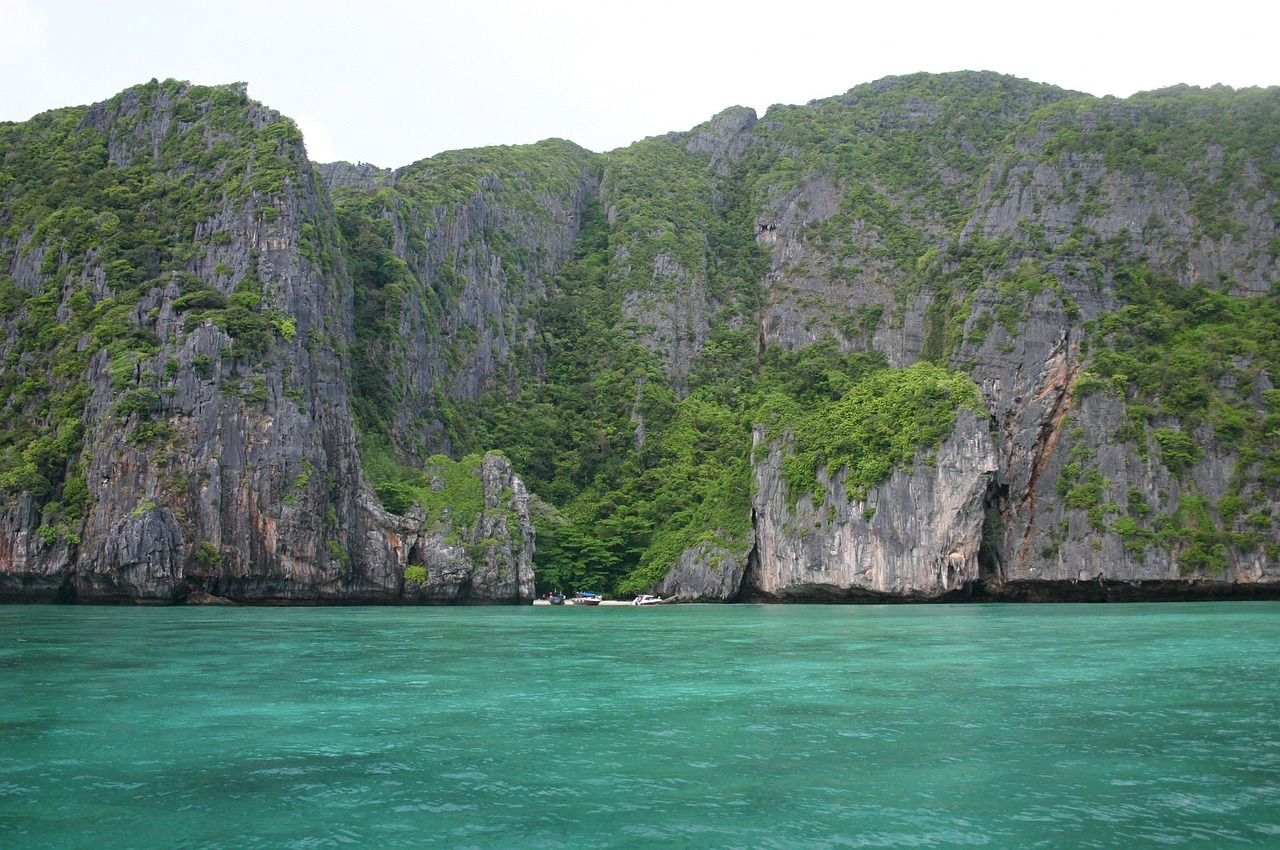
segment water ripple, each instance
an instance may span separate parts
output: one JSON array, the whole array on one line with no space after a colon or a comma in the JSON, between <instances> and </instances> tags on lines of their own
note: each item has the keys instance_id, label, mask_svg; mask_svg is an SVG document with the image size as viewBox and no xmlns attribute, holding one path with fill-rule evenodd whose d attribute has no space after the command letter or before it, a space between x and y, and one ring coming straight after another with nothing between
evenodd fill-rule
<instances>
[{"instance_id":1,"label":"water ripple","mask_svg":"<svg viewBox=\"0 0 1280 850\"><path fill-rule=\"evenodd\" d=\"M1280 834L1280 606L1272 602L1154 606L997 606L845 607L674 606L653 619L615 608L595 616L531 609L13 609L3 612L8 631L0 708L0 845L9 850L118 847L204 850L272 848L644 848L1053 847L1120 848L1143 844L1275 847ZM193 658L193 645L217 650Z\"/></svg>"}]
</instances>

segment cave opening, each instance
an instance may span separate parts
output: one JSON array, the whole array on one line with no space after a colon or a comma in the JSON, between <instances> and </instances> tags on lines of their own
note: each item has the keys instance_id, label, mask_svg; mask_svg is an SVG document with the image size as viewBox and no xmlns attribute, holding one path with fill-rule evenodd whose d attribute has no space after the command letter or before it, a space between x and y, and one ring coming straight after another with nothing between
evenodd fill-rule
<instances>
[{"instance_id":1,"label":"cave opening","mask_svg":"<svg viewBox=\"0 0 1280 850\"><path fill-rule=\"evenodd\" d=\"M984 509L981 538L978 553L979 585L983 587L1002 584L1005 577L1005 545L1007 510L1009 491L1008 485L997 481L993 478L988 483L983 501Z\"/></svg>"}]
</instances>

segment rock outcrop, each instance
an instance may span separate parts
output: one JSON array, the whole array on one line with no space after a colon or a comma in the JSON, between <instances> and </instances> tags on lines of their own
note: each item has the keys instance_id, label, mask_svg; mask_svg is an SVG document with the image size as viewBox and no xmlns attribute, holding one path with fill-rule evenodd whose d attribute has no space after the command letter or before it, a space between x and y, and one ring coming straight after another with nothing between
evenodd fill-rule
<instances>
[{"instance_id":1,"label":"rock outcrop","mask_svg":"<svg viewBox=\"0 0 1280 850\"><path fill-rule=\"evenodd\" d=\"M556 581L642 587L685 600L850 601L860 600L1218 598L1280 595L1279 391L1280 181L1274 148L1280 90L1171 89L1117 101L988 73L890 77L805 106L726 110L699 127L597 155L565 141L447 153L402 168L310 163L294 123L246 97L244 87L149 82L95 106L55 111L0 130L0 599L65 601L478 604L528 601L535 593L532 489L549 524L537 567ZM783 474L805 448L775 425L841 399L869 375L925 362L962 381L979 401L956 411L955 425L853 486L849 447L811 454L811 492ZM474 461L464 487L424 473L442 455ZM926 392L901 404L950 413L953 397Z\"/></svg>"},{"instance_id":2,"label":"rock outcrop","mask_svg":"<svg viewBox=\"0 0 1280 850\"><path fill-rule=\"evenodd\" d=\"M994 446L985 426L969 411L961 411L952 436L930 455L920 458L908 469L897 469L887 481L869 491L864 499L852 499L838 476L833 480L824 476L821 501L806 493L792 504L782 473L782 447L774 445L755 467L756 491L755 501L756 549L741 591L744 598L763 601L827 601L907 599L932 600L966 595L979 578L979 550L985 514L984 499L997 468ZM756 430L757 444L765 442L764 430Z\"/></svg>"},{"instance_id":3,"label":"rock outcrop","mask_svg":"<svg viewBox=\"0 0 1280 850\"><path fill-rule=\"evenodd\" d=\"M654 586L653 591L660 596L691 602L717 602L742 598L744 587L744 576L748 572L754 539L748 545L734 548L708 543L699 544L682 552L679 560L662 580Z\"/></svg>"},{"instance_id":4,"label":"rock outcrop","mask_svg":"<svg viewBox=\"0 0 1280 850\"><path fill-rule=\"evenodd\" d=\"M202 88L168 82L135 88L105 104L62 114L63 136L51 130L44 143L101 145L106 156L69 181L82 181L86 206L104 184L122 198L139 189L179 199L153 213L157 229L118 237L123 220L77 255L58 234L24 218L21 200L10 193L2 220L12 234L0 243L9 273L22 282L24 306L3 319L5 353L16 354L34 328L36 293L52 293L63 335L51 337L44 352L28 345L14 373L83 402L83 412L68 406L65 421L53 421L36 406L9 408L32 428L66 437L61 457L32 464L26 475L44 494L43 511L22 491L0 513L0 598L99 601L181 601L193 595L272 603L437 601L516 602L532 598L532 535L522 485L500 457L485 461L485 510L476 526L426 533L410 519L388 515L365 483L352 407L347 353L355 343L351 284L339 252L332 210L291 121L246 99L242 87ZM431 591L404 587L403 573L418 546ZM116 337L104 337L92 320L109 308L119 317ZM145 241L177 230L168 259ZM141 225L139 210L105 199L100 202ZM19 134L5 149L13 157L35 144ZM83 372L69 369L83 356Z\"/></svg>"}]
</instances>

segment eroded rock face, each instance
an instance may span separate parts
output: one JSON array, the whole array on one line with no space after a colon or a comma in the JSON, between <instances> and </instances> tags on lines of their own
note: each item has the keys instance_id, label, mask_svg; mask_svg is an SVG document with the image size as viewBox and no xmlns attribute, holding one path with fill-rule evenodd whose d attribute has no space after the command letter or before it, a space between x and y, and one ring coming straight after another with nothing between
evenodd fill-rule
<instances>
[{"instance_id":1,"label":"eroded rock face","mask_svg":"<svg viewBox=\"0 0 1280 850\"><path fill-rule=\"evenodd\" d=\"M435 604L490 604L527 602L534 597L534 577L532 560L535 544L535 534L528 510L528 493L522 481L514 474L508 461L499 454L485 455L481 471L485 505L474 525L463 531L460 540L454 530L425 530L420 511L412 513L398 523L399 530L387 536L401 573L408 567L418 565L426 568L426 581L405 581L402 598L408 602Z\"/></svg>"},{"instance_id":2,"label":"eroded rock face","mask_svg":"<svg viewBox=\"0 0 1280 850\"><path fill-rule=\"evenodd\" d=\"M745 597L759 600L828 601L876 598L936 599L962 593L979 578L978 555L984 517L984 498L997 467L993 443L985 425L967 411L960 411L953 436L928 456L918 457L910 469L896 469L889 480L868 491L865 501L851 501L840 480L820 479L823 489L820 502L807 493L792 505L781 471L781 448L775 445L755 468L756 549L742 589Z\"/></svg>"},{"instance_id":3,"label":"eroded rock face","mask_svg":"<svg viewBox=\"0 0 1280 850\"><path fill-rule=\"evenodd\" d=\"M477 157L464 193L443 204L430 183L431 162L399 169L311 164L285 119L227 86L211 98L236 112L230 123L215 127L181 84L144 86L79 113L77 131L101 147L98 176L181 153L181 162L155 167L166 192L238 169L237 150L261 156L243 180L165 212L122 191L119 212L151 217L148 240L179 244L178 262L142 273L157 244L131 246L137 280L51 227L13 228L0 206L1 362L21 373L0 401L49 439L29 452L39 462L80 425L84 443L35 490L8 484L0 519L0 599L158 601L495 603L531 599L534 537L524 485L498 454L483 460L484 509L468 527L387 513L365 482L352 407L372 365L397 460L412 463L452 450L447 423L456 402L479 404L498 389L515 399L555 364L540 312L599 205L608 224L608 277L622 317L615 330L653 355L662 374L636 374L635 433L618 436L641 450L650 433L638 401L645 380L666 380L677 399L696 389L701 354L726 329L753 341L757 358L830 340L842 352L874 352L899 369L926 359L972 376L989 417L962 413L950 438L853 502L836 474L793 503L780 474L785 444L759 446L753 465L753 535L737 548L700 544L684 551L655 592L685 600L814 600L994 598L1175 598L1280 590L1280 495L1260 470L1271 442L1250 457L1235 436L1203 421L1185 423L1198 451L1175 472L1162 462L1154 433L1185 425L1120 380L1082 393L1102 321L1133 301L1117 278L1139 264L1181 284L1236 297L1269 297L1278 276L1275 178L1251 156L1204 135L1188 146L1160 129L1182 106L1088 98L992 74L885 80L822 102L757 115L735 107L690 133L666 135L656 171L618 169L570 143L544 142L539 166L496 172ZM386 244L386 281L353 280L356 236L341 237L335 199L355 197ZM1224 355L1218 382L1245 388L1244 418L1272 416L1275 377L1248 346ZM50 319L85 357L75 371L39 361L22 325L26 301L51 300ZM262 293L252 309L270 340L246 354L245 332L223 312L192 309L193 294L215 305ZM124 306L119 323L140 342L130 361L76 322ZM59 424L27 397L43 393L82 398L83 420ZM55 506L73 477L89 491L83 514L64 520ZM1187 559L1200 514L1215 528L1207 558ZM357 306L380 309L381 339L355 333ZM629 191L646 199L642 226L626 228ZM110 216L97 210L76 227L111 229ZM957 107L976 92L990 116ZM160 220L196 207L197 221ZM269 131L245 147L235 134ZM1134 401L1154 412L1134 418Z\"/></svg>"},{"instance_id":4,"label":"eroded rock face","mask_svg":"<svg viewBox=\"0 0 1280 850\"><path fill-rule=\"evenodd\" d=\"M181 138L198 148L222 142L218 134L267 131L283 175L276 191L227 191L191 229L186 267L154 279L124 322L149 343L137 355L112 356L79 340L88 365L82 375L63 376L52 363L40 377L55 390L83 381L83 448L76 462L90 496L80 522L54 525L25 494L0 511L0 599L177 602L190 598L277 603L438 601L515 602L531 599L533 534L523 485L500 456L487 457L483 468L485 508L474 527L424 526L387 513L365 483L351 408L352 285L339 258L316 247L336 244L335 222L326 192L287 119L248 100L237 86L214 90L213 100L235 106L219 126L180 128L175 115L191 120L208 106L180 84L135 89L109 103L85 109L82 132L99 135L109 154L104 169L118 168ZM64 285L58 315L69 322L79 297L108 307L119 294L96 251L88 251L78 276ZM208 305L223 306L247 290L262 297L248 316L264 330L252 341L221 318L198 319L182 296L197 291ZM55 250L26 234L31 250L7 250L15 278L34 293L42 290L50 273L42 258ZM415 546L429 576L423 587L406 590L403 575ZM5 354L15 345L17 314L0 319ZM199 171L200 167L181 160L159 181ZM366 168L349 176L351 181L383 179Z\"/></svg>"},{"instance_id":5,"label":"eroded rock face","mask_svg":"<svg viewBox=\"0 0 1280 850\"><path fill-rule=\"evenodd\" d=\"M687 602L723 602L737 599L742 590L743 577L746 572L754 541L735 549L711 544L701 544L682 553L679 561L661 582L654 586L653 592L664 597Z\"/></svg>"}]
</instances>

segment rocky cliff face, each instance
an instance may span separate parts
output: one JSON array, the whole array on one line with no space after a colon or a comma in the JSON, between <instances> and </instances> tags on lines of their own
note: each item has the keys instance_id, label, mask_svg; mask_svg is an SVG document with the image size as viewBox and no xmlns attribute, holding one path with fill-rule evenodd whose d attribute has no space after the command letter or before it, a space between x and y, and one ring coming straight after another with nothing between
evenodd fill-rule
<instances>
[{"instance_id":1,"label":"rocky cliff face","mask_svg":"<svg viewBox=\"0 0 1280 850\"><path fill-rule=\"evenodd\" d=\"M1184 598L1280 593L1280 394L1278 90L1176 89L1116 101L991 74L891 77L806 106L727 110L701 126L598 156L567 142L453 152L398 169L308 163L294 125L231 88L150 83L90 109L64 110L0 129L0 399L8 426L0 438L0 594L9 599L492 602L530 599L536 570L544 589L649 589L688 600ZM866 389L923 362L938 371L878 400Z\"/></svg>"},{"instance_id":2,"label":"rocky cliff face","mask_svg":"<svg viewBox=\"0 0 1280 850\"><path fill-rule=\"evenodd\" d=\"M523 375L535 379L546 370L538 355L536 310L545 299L551 279L571 257L584 211L599 187L594 160L588 152L567 142L550 141L529 147L527 161L503 149L457 152L390 172L341 164L324 168L348 240L345 253L357 269L356 309L362 321L359 373L370 377L359 390L379 408L364 418L383 426L401 457L420 462L436 452L454 452L453 435L467 425L451 422L444 399L468 404L498 390L518 391Z\"/></svg>"},{"instance_id":3,"label":"rocky cliff face","mask_svg":"<svg viewBox=\"0 0 1280 850\"><path fill-rule=\"evenodd\" d=\"M821 499L805 493L791 506L782 471L782 447L774 444L754 470L756 483L754 507L757 546L741 591L747 599L768 600L935 599L965 595L979 579L979 550L984 520L984 501L997 467L993 443L985 424L964 410L949 439L928 457L919 457L911 467L895 470L889 479L860 498L850 495L839 478L822 477ZM766 444L765 432L757 430L757 444Z\"/></svg>"},{"instance_id":4,"label":"rocky cliff face","mask_svg":"<svg viewBox=\"0 0 1280 850\"><path fill-rule=\"evenodd\" d=\"M532 597L531 534L521 483L500 458L485 461L485 509L503 509L501 522L482 512L475 526L426 532L411 519L388 515L363 481L344 353L354 343L351 290L330 207L291 122L245 99L242 89L152 84L90 109L55 115L55 129L17 128L3 149L10 174L31 181L25 197L8 190L2 251L16 307L3 320L10 379L40 382L56 397L69 396L60 419L10 396L10 414L55 439L8 446L11 497L0 521L0 594L7 598L179 601L193 594L269 602L440 600L512 602ZM65 178L88 214L113 221L87 234L60 234L29 201L60 188L21 170L21 158L42 145L67 145L69 137L106 155ZM59 334L37 344L42 302L53 308ZM429 581L406 590L403 573L409 563L429 564ZM487 543L479 560L444 538Z\"/></svg>"},{"instance_id":5,"label":"rocky cliff face","mask_svg":"<svg viewBox=\"0 0 1280 850\"><path fill-rule=\"evenodd\" d=\"M799 350L832 337L847 351L877 351L899 368L924 359L951 363L970 373L981 390L991 425L966 467L952 463L941 480L927 467L900 468L862 501L839 492L838 471L826 470L822 500L803 496L789 508L778 468L787 446L775 442L754 466L754 548L742 558L741 596L770 599L935 598L977 593L987 598L1183 598L1274 593L1277 585L1276 470L1270 462L1274 357L1260 354L1275 337L1275 150L1249 141L1251 128L1277 119L1278 93L1174 90L1119 103L971 75L967 78L890 79L802 109L774 111L733 139L734 156L748 163L787 161L788 170L760 169L753 193L757 243L769 258L755 323L759 346ZM714 598L724 562L713 569L690 550L661 589L688 598ZM982 122L962 120L956 111L970 96L981 102L998 90L1003 104ZM1221 323L1257 308L1266 315L1253 330L1236 336ZM891 494L910 480L922 488L942 484L939 501ZM891 541L876 524L924 518ZM1159 374L1149 364L1166 358L1177 365ZM806 150L797 143L797 127L815 144Z\"/></svg>"}]
</instances>

